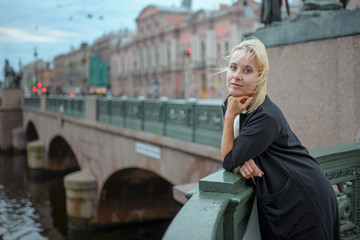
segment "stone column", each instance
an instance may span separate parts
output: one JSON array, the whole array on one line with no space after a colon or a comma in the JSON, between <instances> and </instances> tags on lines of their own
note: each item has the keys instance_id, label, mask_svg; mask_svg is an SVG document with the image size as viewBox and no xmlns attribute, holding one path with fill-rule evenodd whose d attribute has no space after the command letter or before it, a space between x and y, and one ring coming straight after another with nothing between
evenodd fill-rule
<instances>
[{"instance_id":1,"label":"stone column","mask_svg":"<svg viewBox=\"0 0 360 240\"><path fill-rule=\"evenodd\" d=\"M97 186L97 182L96 178L90 170L86 168L81 170L74 173L68 174L64 179L64 184L66 191L66 201L67 213L69 221L68 226L73 229L88 229L90 221L92 222L96 215L96 206Z\"/></svg>"}]
</instances>

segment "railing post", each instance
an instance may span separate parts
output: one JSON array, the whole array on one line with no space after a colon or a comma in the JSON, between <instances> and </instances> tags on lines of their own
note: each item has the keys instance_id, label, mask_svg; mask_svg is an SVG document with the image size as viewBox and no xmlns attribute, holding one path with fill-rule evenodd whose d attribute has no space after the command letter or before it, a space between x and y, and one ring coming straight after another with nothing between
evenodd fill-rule
<instances>
[{"instance_id":1,"label":"railing post","mask_svg":"<svg viewBox=\"0 0 360 240\"><path fill-rule=\"evenodd\" d=\"M162 133L165 137L166 136L166 132L167 118L167 109L168 97L160 97L160 99L159 99L162 103L162 105L160 115L160 121L164 122L163 123L163 129Z\"/></svg>"},{"instance_id":2,"label":"railing post","mask_svg":"<svg viewBox=\"0 0 360 240\"><path fill-rule=\"evenodd\" d=\"M145 110L144 105L145 97L139 97L139 108L140 108L139 110L140 116L139 116L141 120L141 130L144 131L145 121Z\"/></svg>"},{"instance_id":3,"label":"railing post","mask_svg":"<svg viewBox=\"0 0 360 240\"><path fill-rule=\"evenodd\" d=\"M89 120L97 121L97 101L97 96L95 95L88 95L90 96L86 96L85 101L85 118Z\"/></svg>"},{"instance_id":4,"label":"railing post","mask_svg":"<svg viewBox=\"0 0 360 240\"><path fill-rule=\"evenodd\" d=\"M127 102L128 98L126 96L122 96L121 99L121 109L122 107L121 111L123 119L122 120L122 126L125 127L126 127L127 110L126 107L127 109Z\"/></svg>"},{"instance_id":5,"label":"railing post","mask_svg":"<svg viewBox=\"0 0 360 240\"><path fill-rule=\"evenodd\" d=\"M189 116L190 125L192 129L192 133L191 140L193 142L195 142L196 126L196 107L197 99L195 98L189 98L188 101L189 106L190 104L188 116Z\"/></svg>"},{"instance_id":6,"label":"railing post","mask_svg":"<svg viewBox=\"0 0 360 240\"><path fill-rule=\"evenodd\" d=\"M199 187L185 195L189 199L176 216L168 228L163 238L164 240L191 239L224 239L229 240L238 239L242 239L252 205L253 192L253 188L246 185L246 180L238 175L227 172L222 168L199 181Z\"/></svg>"},{"instance_id":7,"label":"railing post","mask_svg":"<svg viewBox=\"0 0 360 240\"><path fill-rule=\"evenodd\" d=\"M46 101L47 97L45 96L40 96L40 108L42 111L46 111Z\"/></svg>"}]
</instances>

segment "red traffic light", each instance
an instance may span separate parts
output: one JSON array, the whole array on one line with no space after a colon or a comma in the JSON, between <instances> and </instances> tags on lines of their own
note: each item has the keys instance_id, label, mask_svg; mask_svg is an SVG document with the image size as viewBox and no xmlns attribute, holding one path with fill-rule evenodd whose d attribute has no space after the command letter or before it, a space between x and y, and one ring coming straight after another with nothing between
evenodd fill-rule
<instances>
[{"instance_id":1,"label":"red traffic light","mask_svg":"<svg viewBox=\"0 0 360 240\"><path fill-rule=\"evenodd\" d=\"M186 53L189 57L192 52L192 49L191 48L187 48L186 51Z\"/></svg>"}]
</instances>

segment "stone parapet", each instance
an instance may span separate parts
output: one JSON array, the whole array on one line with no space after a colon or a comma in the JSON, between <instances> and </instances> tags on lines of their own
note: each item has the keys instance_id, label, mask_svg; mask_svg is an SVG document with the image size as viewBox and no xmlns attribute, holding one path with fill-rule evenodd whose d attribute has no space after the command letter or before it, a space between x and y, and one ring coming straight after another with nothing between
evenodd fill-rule
<instances>
[{"instance_id":1,"label":"stone parapet","mask_svg":"<svg viewBox=\"0 0 360 240\"><path fill-rule=\"evenodd\" d=\"M279 23L275 23L259 29L255 32L251 34L260 39L264 43L266 47L270 47L294 44L320 40L334 38L356 35L360 34L360 24L358 23L360 18L360 9L353 10L325 11L307 12L306 12L295 19Z\"/></svg>"}]
</instances>

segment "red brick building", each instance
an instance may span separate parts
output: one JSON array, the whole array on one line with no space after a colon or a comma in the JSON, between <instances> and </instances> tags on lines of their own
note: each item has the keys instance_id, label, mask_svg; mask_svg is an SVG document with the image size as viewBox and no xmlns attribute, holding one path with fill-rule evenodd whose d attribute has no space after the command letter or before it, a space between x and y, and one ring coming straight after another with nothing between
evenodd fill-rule
<instances>
[{"instance_id":1,"label":"red brick building","mask_svg":"<svg viewBox=\"0 0 360 240\"><path fill-rule=\"evenodd\" d=\"M251 0L239 0L230 6L220 5L218 10L214 11L199 10L195 12L185 7L166 7L150 5L144 8L137 19L137 33L132 41L118 47L112 57L110 70L112 94L115 96L124 95L131 97L142 96L166 96L170 98L186 98L190 97L203 98L220 98L222 93L223 75L214 75L222 56L241 40L243 34L254 30L259 27L260 5Z\"/></svg>"}]
</instances>

